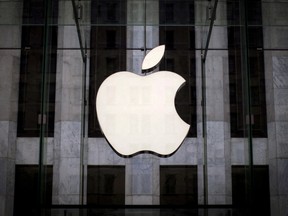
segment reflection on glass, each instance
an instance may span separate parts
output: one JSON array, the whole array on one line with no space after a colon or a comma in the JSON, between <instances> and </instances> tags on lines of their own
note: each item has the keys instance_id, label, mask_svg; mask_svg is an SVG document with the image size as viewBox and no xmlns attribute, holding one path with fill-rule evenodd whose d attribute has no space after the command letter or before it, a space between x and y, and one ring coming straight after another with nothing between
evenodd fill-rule
<instances>
[{"instance_id":1,"label":"reflection on glass","mask_svg":"<svg viewBox=\"0 0 288 216\"><path fill-rule=\"evenodd\" d=\"M23 8L23 19L22 34L21 57L20 72L19 93L18 116L18 136L29 137L39 137L39 124L41 101L41 86L43 69L44 23L44 8L43 10L44 0L32 0L30 1L25 1ZM48 43L51 48L49 52L48 61L49 66L47 72L49 90L48 106L48 110L44 119L46 119L46 124L48 124L48 136L53 136L54 130L55 97L56 66L56 61L57 57L56 53L57 41L57 26L52 26L50 32L50 39ZM55 9L52 18L56 15L58 2L57 4L53 4Z\"/></svg>"},{"instance_id":2,"label":"reflection on glass","mask_svg":"<svg viewBox=\"0 0 288 216\"><path fill-rule=\"evenodd\" d=\"M262 27L248 26L248 42L249 74L251 98L252 124L252 133L253 137L267 137L266 97L265 90L264 64L263 43L263 36ZM240 37L241 35L241 27L237 26L228 26L228 36L229 70L230 94L230 107L231 129L231 137L244 137L244 130L246 122L246 117L244 116L243 81L243 76L241 66L241 45L242 41ZM261 24L262 15L261 14L261 1L249 1L247 9L248 13L248 24ZM228 20L232 23L237 23L240 18L239 15L239 9L235 6L235 2L228 2L227 7ZM255 8L255 4L259 6Z\"/></svg>"}]
</instances>

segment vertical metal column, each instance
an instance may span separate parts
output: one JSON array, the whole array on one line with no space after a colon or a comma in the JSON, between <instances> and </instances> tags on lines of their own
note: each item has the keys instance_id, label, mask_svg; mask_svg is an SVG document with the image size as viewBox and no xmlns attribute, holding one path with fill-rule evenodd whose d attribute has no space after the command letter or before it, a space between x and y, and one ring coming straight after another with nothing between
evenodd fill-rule
<instances>
[{"instance_id":1,"label":"vertical metal column","mask_svg":"<svg viewBox=\"0 0 288 216\"><path fill-rule=\"evenodd\" d=\"M50 28L51 8L52 0L45 0L44 5L44 23L43 46L43 56L41 74L41 98L40 117L39 122L40 126L39 143L39 157L38 188L38 205L39 215L43 215L42 208L45 202L44 195L45 197L45 173L44 160L46 144L45 140L47 137L47 126L48 122L47 113L47 108L49 101L49 72L49 65L50 43L49 43L51 39L50 35L51 33Z\"/></svg>"},{"instance_id":2,"label":"vertical metal column","mask_svg":"<svg viewBox=\"0 0 288 216\"><path fill-rule=\"evenodd\" d=\"M210 21L209 28L204 50L202 50L201 57L201 69L202 89L202 117L203 127L202 126L203 133L203 141L204 149L203 147L204 165L203 171L204 173L204 205L208 205L208 178L207 173L208 175L207 158L207 137L206 116L206 82L205 63L206 59L211 36L215 19L218 2L218 0L215 0L213 7L213 8Z\"/></svg>"},{"instance_id":3,"label":"vertical metal column","mask_svg":"<svg viewBox=\"0 0 288 216\"><path fill-rule=\"evenodd\" d=\"M254 193L253 190L254 179L253 172L253 151L252 119L251 101L250 82L249 54L248 22L247 11L247 0L239 1L240 7L240 15L241 35L241 51L242 75L243 81L242 83L244 91L244 99L243 108L246 118L244 118L244 124L247 128L246 130L247 134L243 134L248 138L248 161L249 165L248 176L248 200L250 211L253 206Z\"/></svg>"}]
</instances>

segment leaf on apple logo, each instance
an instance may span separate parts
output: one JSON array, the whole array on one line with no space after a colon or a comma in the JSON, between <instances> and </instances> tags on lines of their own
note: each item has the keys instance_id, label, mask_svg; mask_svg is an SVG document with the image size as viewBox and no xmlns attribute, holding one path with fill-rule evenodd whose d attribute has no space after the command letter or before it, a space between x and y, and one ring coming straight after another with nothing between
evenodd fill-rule
<instances>
[{"instance_id":1,"label":"leaf on apple logo","mask_svg":"<svg viewBox=\"0 0 288 216\"><path fill-rule=\"evenodd\" d=\"M142 64L142 70L146 70L150 69L154 67L159 63L163 56L165 51L165 45L160 45L151 50L145 57Z\"/></svg>"}]
</instances>

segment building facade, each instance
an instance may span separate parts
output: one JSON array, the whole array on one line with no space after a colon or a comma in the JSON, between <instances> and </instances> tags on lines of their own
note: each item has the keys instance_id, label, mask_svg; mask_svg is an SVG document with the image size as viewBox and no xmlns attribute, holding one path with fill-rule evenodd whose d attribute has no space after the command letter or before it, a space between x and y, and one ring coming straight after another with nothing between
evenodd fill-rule
<instances>
[{"instance_id":1,"label":"building facade","mask_svg":"<svg viewBox=\"0 0 288 216\"><path fill-rule=\"evenodd\" d=\"M151 215L170 215L163 210L172 205L174 210L186 208L197 215L204 215L203 210L209 215L225 214L287 216L288 212L288 12L288 1L263 0L146 0L17 0L13 1L0 1L0 177L0 215L66 215L70 206L92 209L102 206L126 208L136 206L142 206L138 211ZM180 117L191 126L187 136L176 152L168 156L163 156L149 152L143 152L127 157L116 152L106 140L100 129L95 108L95 99L99 86L111 74L121 71L129 71L144 77L160 70L174 71L186 80L186 84L179 90L175 99L175 107ZM157 68L144 74L141 70L142 61L148 52L160 44L166 45L164 57ZM129 127L129 134L145 130L149 133L149 128L144 128L141 119L136 117ZM133 90L139 92L139 98L132 98L138 105L147 92L136 86ZM173 133L173 125L165 125L165 133ZM79 215L78 211L71 211L69 215ZM148 207L153 208L152 212L146 212Z\"/></svg>"}]
</instances>

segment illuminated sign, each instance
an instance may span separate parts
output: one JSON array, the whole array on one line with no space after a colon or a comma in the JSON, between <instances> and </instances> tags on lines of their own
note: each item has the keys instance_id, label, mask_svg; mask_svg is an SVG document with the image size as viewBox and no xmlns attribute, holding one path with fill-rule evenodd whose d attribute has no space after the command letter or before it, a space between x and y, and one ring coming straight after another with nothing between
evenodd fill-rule
<instances>
[{"instance_id":1,"label":"illuminated sign","mask_svg":"<svg viewBox=\"0 0 288 216\"><path fill-rule=\"evenodd\" d=\"M182 77L175 73L167 71L160 71L145 76L141 76L131 72L124 71L111 74L101 85L98 91L96 99L96 108L98 120L102 131L110 144L116 151L122 155L128 156L143 151L150 151L162 155L169 155L177 150L187 135L190 126L179 117L175 107L175 97L179 88L186 82ZM165 46L163 45L155 48L148 53L143 61L142 68L146 70L156 66L160 61L164 54Z\"/></svg>"}]
</instances>

